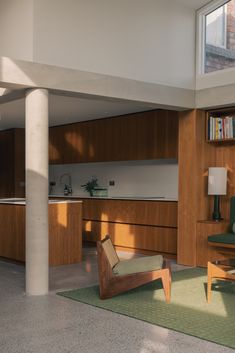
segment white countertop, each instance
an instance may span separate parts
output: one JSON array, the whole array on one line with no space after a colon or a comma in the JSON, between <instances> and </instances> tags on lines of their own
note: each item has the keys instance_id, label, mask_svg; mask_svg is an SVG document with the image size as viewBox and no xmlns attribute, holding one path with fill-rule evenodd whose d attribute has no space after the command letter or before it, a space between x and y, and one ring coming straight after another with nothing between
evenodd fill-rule
<instances>
[{"instance_id":1,"label":"white countertop","mask_svg":"<svg viewBox=\"0 0 235 353\"><path fill-rule=\"evenodd\" d=\"M56 194L58 195L49 195L49 197L67 198L70 199L76 198L87 199L99 199L118 200L126 200L145 201L171 201L175 202L179 201L175 198L164 197L156 196L151 196L153 197L147 196L113 196L107 197L87 196L70 195Z\"/></svg>"},{"instance_id":2,"label":"white countertop","mask_svg":"<svg viewBox=\"0 0 235 353\"><path fill-rule=\"evenodd\" d=\"M26 204L26 200L23 198L6 198L4 199L0 199L0 204L7 204L20 205L24 205ZM51 199L47 202L50 204L59 203L82 203L82 201L80 200L69 200L71 199L65 200L55 200Z\"/></svg>"}]
</instances>

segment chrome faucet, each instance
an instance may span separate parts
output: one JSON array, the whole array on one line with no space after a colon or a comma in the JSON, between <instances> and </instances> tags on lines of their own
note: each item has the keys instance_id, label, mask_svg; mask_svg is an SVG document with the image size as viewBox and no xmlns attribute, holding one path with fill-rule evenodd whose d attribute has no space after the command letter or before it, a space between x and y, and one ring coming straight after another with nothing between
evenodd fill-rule
<instances>
[{"instance_id":1,"label":"chrome faucet","mask_svg":"<svg viewBox=\"0 0 235 353\"><path fill-rule=\"evenodd\" d=\"M61 174L60 180L60 184L64 184L64 195L67 196L72 194L72 179L70 174L66 173L62 175Z\"/></svg>"}]
</instances>

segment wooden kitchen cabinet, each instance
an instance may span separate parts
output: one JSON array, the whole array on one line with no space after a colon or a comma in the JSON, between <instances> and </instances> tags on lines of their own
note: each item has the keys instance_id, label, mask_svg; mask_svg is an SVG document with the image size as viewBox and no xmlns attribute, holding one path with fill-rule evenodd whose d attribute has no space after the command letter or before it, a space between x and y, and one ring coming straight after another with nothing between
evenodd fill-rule
<instances>
[{"instance_id":1,"label":"wooden kitchen cabinet","mask_svg":"<svg viewBox=\"0 0 235 353\"><path fill-rule=\"evenodd\" d=\"M82 258L82 203L78 202L59 202L57 203L49 203L48 207L49 217L49 264L53 266L71 264L81 262ZM26 215L25 204L20 205L14 204L8 204L0 203L0 225L1 229L0 236L0 256L5 258L25 262L25 219Z\"/></svg>"},{"instance_id":2,"label":"wooden kitchen cabinet","mask_svg":"<svg viewBox=\"0 0 235 353\"><path fill-rule=\"evenodd\" d=\"M177 250L177 202L159 201L128 200L92 199L83 199L83 240L93 242L102 239L108 234L116 247L125 250L144 253L161 253L166 256L175 258Z\"/></svg>"},{"instance_id":3,"label":"wooden kitchen cabinet","mask_svg":"<svg viewBox=\"0 0 235 353\"><path fill-rule=\"evenodd\" d=\"M177 158L178 144L178 113L173 111L160 110L152 111L96 120L76 123L67 125L50 128L49 160L53 164L59 164L91 162L155 159L173 159Z\"/></svg>"},{"instance_id":4,"label":"wooden kitchen cabinet","mask_svg":"<svg viewBox=\"0 0 235 353\"><path fill-rule=\"evenodd\" d=\"M106 221L120 223L148 225L152 225L164 227L177 227L177 202L173 201L152 201L138 200L108 199L94 199L88 198L83 200L83 219L99 221Z\"/></svg>"},{"instance_id":5,"label":"wooden kitchen cabinet","mask_svg":"<svg viewBox=\"0 0 235 353\"><path fill-rule=\"evenodd\" d=\"M176 258L177 240L177 228L169 228L154 226L145 226L139 225L118 223L83 220L83 239L90 242L95 242L104 238L108 234L117 248L130 251L130 252L149 253L160 253L169 257Z\"/></svg>"},{"instance_id":6,"label":"wooden kitchen cabinet","mask_svg":"<svg viewBox=\"0 0 235 353\"><path fill-rule=\"evenodd\" d=\"M9 129L11 130L0 131L0 157L1 161L0 178L0 198L9 197L24 197L25 193L25 144L24 129Z\"/></svg>"}]
</instances>

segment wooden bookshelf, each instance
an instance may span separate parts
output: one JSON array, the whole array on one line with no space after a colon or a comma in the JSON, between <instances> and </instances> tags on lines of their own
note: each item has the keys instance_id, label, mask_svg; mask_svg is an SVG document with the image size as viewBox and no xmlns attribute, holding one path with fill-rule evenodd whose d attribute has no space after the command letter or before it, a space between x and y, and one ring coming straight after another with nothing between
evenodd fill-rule
<instances>
[{"instance_id":1,"label":"wooden bookshelf","mask_svg":"<svg viewBox=\"0 0 235 353\"><path fill-rule=\"evenodd\" d=\"M235 107L234 107L211 111L208 111L206 115L206 142L211 143L234 143L235 139L235 137L224 137L224 135L235 135ZM217 134L217 136L222 135L222 137L210 138L209 139L210 131L209 124L210 118L217 119L221 119L217 121L218 125L218 128L214 122L212 126L210 127L214 129L214 131L212 134ZM226 120L226 124L224 125L225 120ZM216 132L217 128L218 130L220 131ZM226 118L228 117L229 119ZM230 126L228 125L231 124Z\"/></svg>"}]
</instances>

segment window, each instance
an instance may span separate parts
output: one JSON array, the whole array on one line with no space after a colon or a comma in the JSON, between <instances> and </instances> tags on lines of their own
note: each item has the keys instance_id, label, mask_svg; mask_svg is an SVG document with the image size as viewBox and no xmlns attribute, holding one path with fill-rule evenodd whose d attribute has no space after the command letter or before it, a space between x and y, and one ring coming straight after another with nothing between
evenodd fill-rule
<instances>
[{"instance_id":1,"label":"window","mask_svg":"<svg viewBox=\"0 0 235 353\"><path fill-rule=\"evenodd\" d=\"M226 27L227 5L228 4L225 4L207 15L206 15L205 19L206 23L206 45L212 45L218 47L226 47L226 42L227 34Z\"/></svg>"},{"instance_id":2,"label":"window","mask_svg":"<svg viewBox=\"0 0 235 353\"><path fill-rule=\"evenodd\" d=\"M226 1L218 0L211 4L210 4L199 12L199 32L201 32L200 49L199 47L201 63L200 68L201 73L207 73L225 69L228 68L235 67L235 0Z\"/></svg>"}]
</instances>

